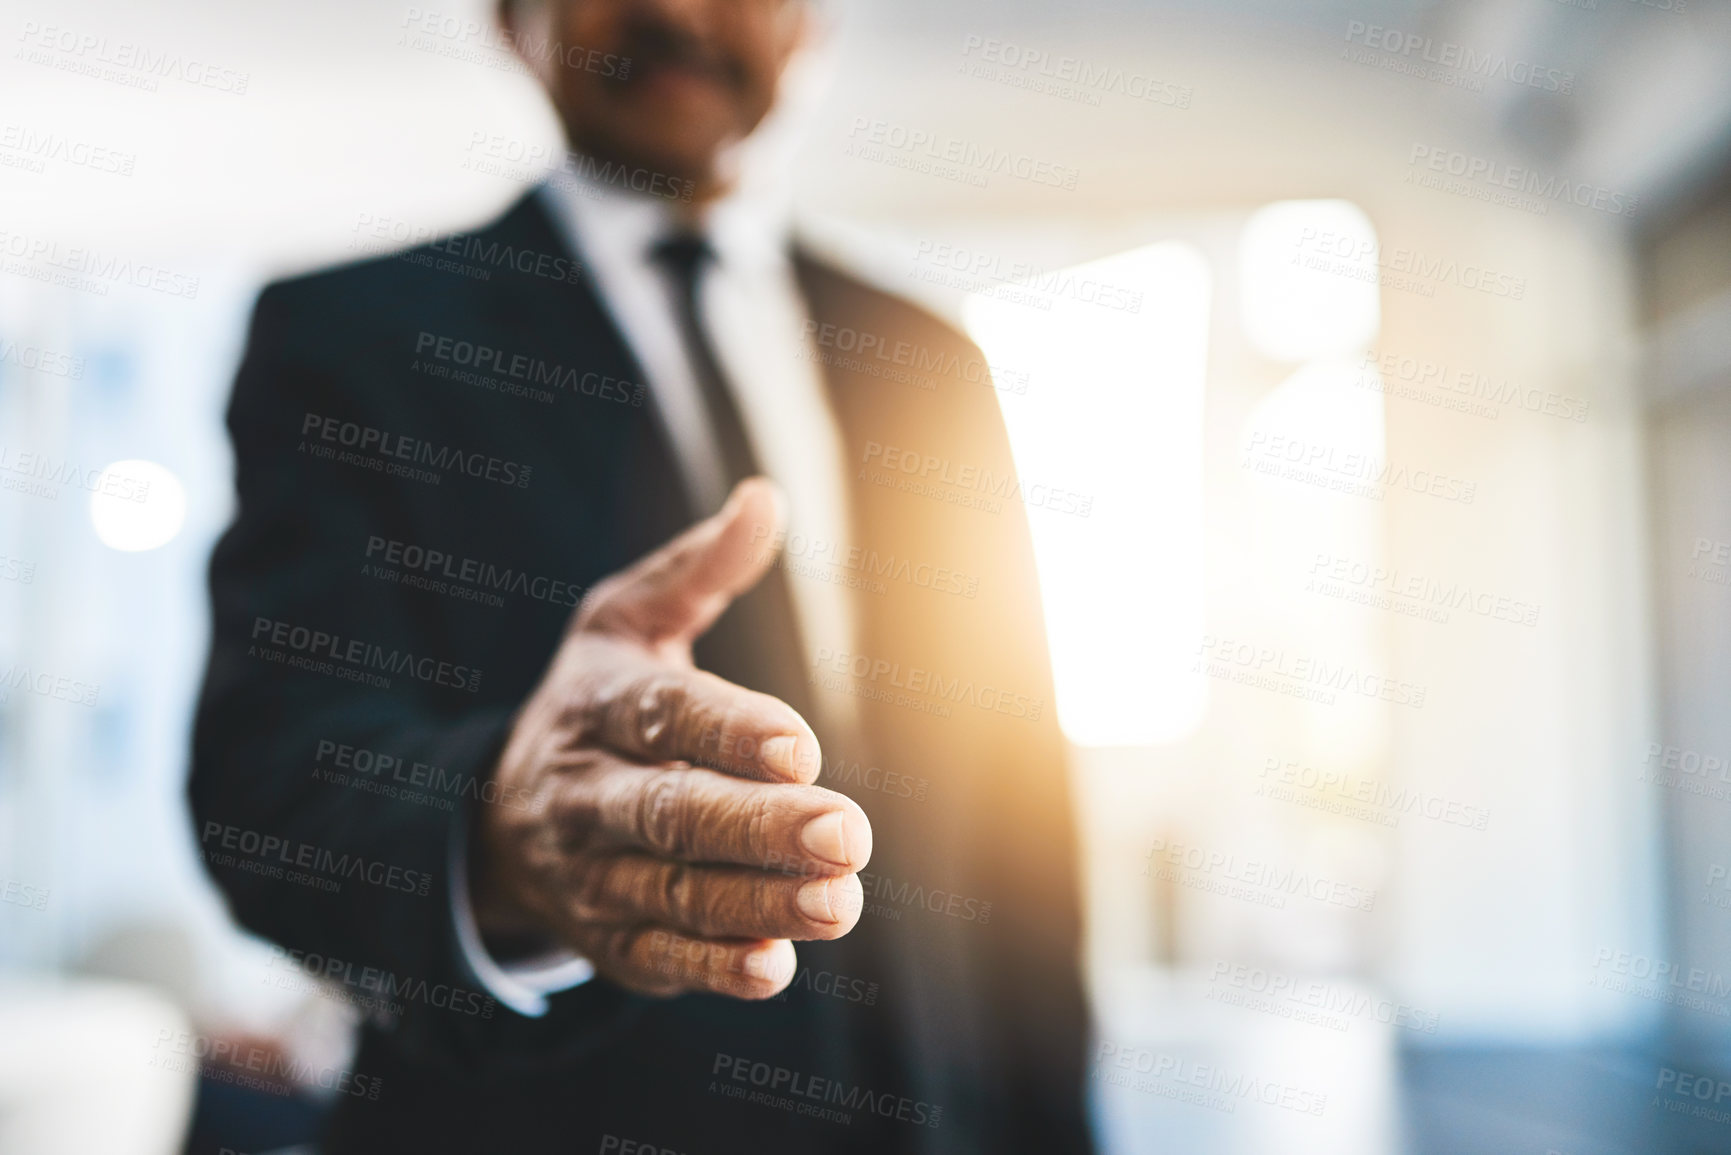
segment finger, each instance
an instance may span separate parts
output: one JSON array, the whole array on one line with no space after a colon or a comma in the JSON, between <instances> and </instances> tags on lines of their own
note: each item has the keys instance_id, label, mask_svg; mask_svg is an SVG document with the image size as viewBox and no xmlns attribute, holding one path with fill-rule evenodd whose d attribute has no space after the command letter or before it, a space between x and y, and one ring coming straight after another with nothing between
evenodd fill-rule
<instances>
[{"instance_id":1,"label":"finger","mask_svg":"<svg viewBox=\"0 0 1731 1155\"><path fill-rule=\"evenodd\" d=\"M766 999L782 991L792 979L798 962L791 942L784 939L770 940L743 939L727 940L696 938L665 927L646 926L590 927L572 944L595 964L597 971L615 982L642 993L664 996L700 990L745 999Z\"/></svg>"},{"instance_id":2,"label":"finger","mask_svg":"<svg viewBox=\"0 0 1731 1155\"><path fill-rule=\"evenodd\" d=\"M813 782L821 771L821 751L816 736L796 710L772 696L747 690L710 673L663 663L621 645L593 678L584 699L585 716L595 741L638 762L686 762L745 777L774 782Z\"/></svg>"},{"instance_id":3,"label":"finger","mask_svg":"<svg viewBox=\"0 0 1731 1155\"><path fill-rule=\"evenodd\" d=\"M569 907L569 916L579 922L613 924L652 922L696 937L809 940L830 940L846 935L856 925L863 907L863 889L857 875L797 877L738 867L699 866L630 852L590 862L584 872L584 881Z\"/></svg>"},{"instance_id":4,"label":"finger","mask_svg":"<svg viewBox=\"0 0 1731 1155\"><path fill-rule=\"evenodd\" d=\"M590 833L600 841L678 861L697 864L748 866L816 877L855 873L869 863L872 847L871 824L858 804L847 796L816 786L752 783L700 768L662 770L619 763L576 787L561 801L566 813L555 814L564 828Z\"/></svg>"},{"instance_id":5,"label":"finger","mask_svg":"<svg viewBox=\"0 0 1731 1155\"><path fill-rule=\"evenodd\" d=\"M575 628L625 636L652 646L687 644L704 632L737 596L754 586L774 561L785 505L779 490L766 478L747 478L736 486L721 510L622 571L601 581L585 599L574 618Z\"/></svg>"}]
</instances>

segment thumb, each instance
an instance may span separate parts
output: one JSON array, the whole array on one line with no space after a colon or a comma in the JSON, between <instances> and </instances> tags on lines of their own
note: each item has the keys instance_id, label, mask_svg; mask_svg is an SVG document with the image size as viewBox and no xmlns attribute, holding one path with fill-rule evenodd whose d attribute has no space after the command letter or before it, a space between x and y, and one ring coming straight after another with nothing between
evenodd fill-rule
<instances>
[{"instance_id":1,"label":"thumb","mask_svg":"<svg viewBox=\"0 0 1731 1155\"><path fill-rule=\"evenodd\" d=\"M688 644L708 629L734 599L756 584L773 563L780 546L786 501L778 487L766 478L752 477L738 483L721 510L622 571L599 582L577 611L574 628L623 636L654 646L670 642Z\"/></svg>"}]
</instances>

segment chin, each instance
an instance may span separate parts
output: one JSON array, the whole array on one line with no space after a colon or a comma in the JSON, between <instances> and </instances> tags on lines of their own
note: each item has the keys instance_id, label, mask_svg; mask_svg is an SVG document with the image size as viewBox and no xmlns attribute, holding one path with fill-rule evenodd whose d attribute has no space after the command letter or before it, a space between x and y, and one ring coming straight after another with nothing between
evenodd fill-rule
<instances>
[{"instance_id":1,"label":"chin","mask_svg":"<svg viewBox=\"0 0 1731 1155\"><path fill-rule=\"evenodd\" d=\"M608 134L618 145L617 151L636 157L640 164L671 176L683 179L702 180L708 176L723 142L731 138L732 132L724 126L704 124L693 115L681 118L655 113L644 117L625 117L616 122Z\"/></svg>"}]
</instances>

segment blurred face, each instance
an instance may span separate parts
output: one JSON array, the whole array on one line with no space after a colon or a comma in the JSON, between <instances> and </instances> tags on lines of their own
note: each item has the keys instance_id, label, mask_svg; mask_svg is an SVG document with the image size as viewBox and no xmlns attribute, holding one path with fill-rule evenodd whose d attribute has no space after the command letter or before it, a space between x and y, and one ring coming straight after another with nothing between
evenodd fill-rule
<instances>
[{"instance_id":1,"label":"blurred face","mask_svg":"<svg viewBox=\"0 0 1731 1155\"><path fill-rule=\"evenodd\" d=\"M782 71L808 29L807 0L503 0L500 17L553 99L572 147L595 158L648 169L696 185L695 200L704 201L723 191L724 179L717 162L727 146L749 134L772 108Z\"/></svg>"}]
</instances>

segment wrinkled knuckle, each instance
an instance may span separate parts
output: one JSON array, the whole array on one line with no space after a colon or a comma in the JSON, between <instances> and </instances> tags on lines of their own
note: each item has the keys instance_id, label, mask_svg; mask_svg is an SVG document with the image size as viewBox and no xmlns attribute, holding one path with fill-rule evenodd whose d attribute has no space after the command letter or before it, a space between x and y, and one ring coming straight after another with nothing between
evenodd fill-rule
<instances>
[{"instance_id":1,"label":"wrinkled knuckle","mask_svg":"<svg viewBox=\"0 0 1731 1155\"><path fill-rule=\"evenodd\" d=\"M517 821L526 826L550 825L562 832L581 827L585 829L593 826L593 801L570 789L559 789L559 783L553 780L545 780L538 784L534 792L526 801Z\"/></svg>"},{"instance_id":2,"label":"wrinkled knuckle","mask_svg":"<svg viewBox=\"0 0 1731 1155\"><path fill-rule=\"evenodd\" d=\"M658 940L653 952L652 966L661 980L677 984L682 989L710 989L717 971L723 969L718 964L718 956L726 954L726 948L717 944L673 934L665 931L650 931L650 938Z\"/></svg>"},{"instance_id":3,"label":"wrinkled knuckle","mask_svg":"<svg viewBox=\"0 0 1731 1155\"><path fill-rule=\"evenodd\" d=\"M798 912L793 899L794 888L800 884L771 877L755 881L749 890L750 913L754 926L765 931L778 931L791 922L797 923L805 921Z\"/></svg>"},{"instance_id":4,"label":"wrinkled knuckle","mask_svg":"<svg viewBox=\"0 0 1731 1155\"><path fill-rule=\"evenodd\" d=\"M660 904L670 920L685 925L700 925L704 921L702 917L700 888L695 870L684 863L676 862L666 865L662 871L660 882Z\"/></svg>"},{"instance_id":5,"label":"wrinkled knuckle","mask_svg":"<svg viewBox=\"0 0 1731 1155\"><path fill-rule=\"evenodd\" d=\"M634 821L636 834L643 844L660 854L671 857L682 857L690 847L690 796L686 776L676 773L666 773L655 777L640 793Z\"/></svg>"},{"instance_id":6,"label":"wrinkled knuckle","mask_svg":"<svg viewBox=\"0 0 1731 1155\"><path fill-rule=\"evenodd\" d=\"M656 758L667 758L677 746L678 729L684 709L685 695L682 680L669 674L654 673L634 680L621 704L626 714L624 721L639 746Z\"/></svg>"},{"instance_id":7,"label":"wrinkled knuckle","mask_svg":"<svg viewBox=\"0 0 1731 1155\"><path fill-rule=\"evenodd\" d=\"M545 811L545 816L536 820L551 827L561 848L570 853L577 853L594 844L605 822L602 798L597 792L589 790L565 790L538 794L530 803L531 812Z\"/></svg>"},{"instance_id":8,"label":"wrinkled knuckle","mask_svg":"<svg viewBox=\"0 0 1731 1155\"><path fill-rule=\"evenodd\" d=\"M614 967L621 968L639 969L641 963L650 960L637 958L639 938L642 932L640 928L628 927L614 927L604 931L600 939L600 955Z\"/></svg>"},{"instance_id":9,"label":"wrinkled knuckle","mask_svg":"<svg viewBox=\"0 0 1731 1155\"><path fill-rule=\"evenodd\" d=\"M578 872L573 891L568 902L568 908L573 918L579 922L592 923L604 921L611 905L608 899L612 870L607 864L596 864L589 869Z\"/></svg>"},{"instance_id":10,"label":"wrinkled knuckle","mask_svg":"<svg viewBox=\"0 0 1731 1155\"><path fill-rule=\"evenodd\" d=\"M625 956L634 970L647 981L670 990L682 989L690 978L683 965L682 952L677 948L682 941L664 929L640 927L622 929L619 934L623 936Z\"/></svg>"},{"instance_id":11,"label":"wrinkled knuckle","mask_svg":"<svg viewBox=\"0 0 1731 1155\"><path fill-rule=\"evenodd\" d=\"M619 669L609 666L598 652L590 658L591 665L575 678L572 693L567 703L567 729L581 746L589 746L610 729L625 725L630 720L623 715L630 702L631 678Z\"/></svg>"},{"instance_id":12,"label":"wrinkled knuckle","mask_svg":"<svg viewBox=\"0 0 1731 1155\"><path fill-rule=\"evenodd\" d=\"M701 678L695 685L683 686L673 724L675 733L669 737L681 750L693 752L707 760L726 761L723 751L731 749L730 732L724 717L719 717L705 699L704 683L708 680Z\"/></svg>"},{"instance_id":13,"label":"wrinkled knuckle","mask_svg":"<svg viewBox=\"0 0 1731 1155\"><path fill-rule=\"evenodd\" d=\"M772 833L778 813L769 791L758 791L750 803L745 822L745 850L752 862L773 868L782 865L778 860L781 856L774 852Z\"/></svg>"},{"instance_id":14,"label":"wrinkled knuckle","mask_svg":"<svg viewBox=\"0 0 1731 1155\"><path fill-rule=\"evenodd\" d=\"M610 959L612 970L622 976L630 989L656 997L668 997L682 992L686 986L678 972L677 961L672 950L658 949L655 940L667 938L666 932L642 929L621 928L609 934L606 958Z\"/></svg>"}]
</instances>

